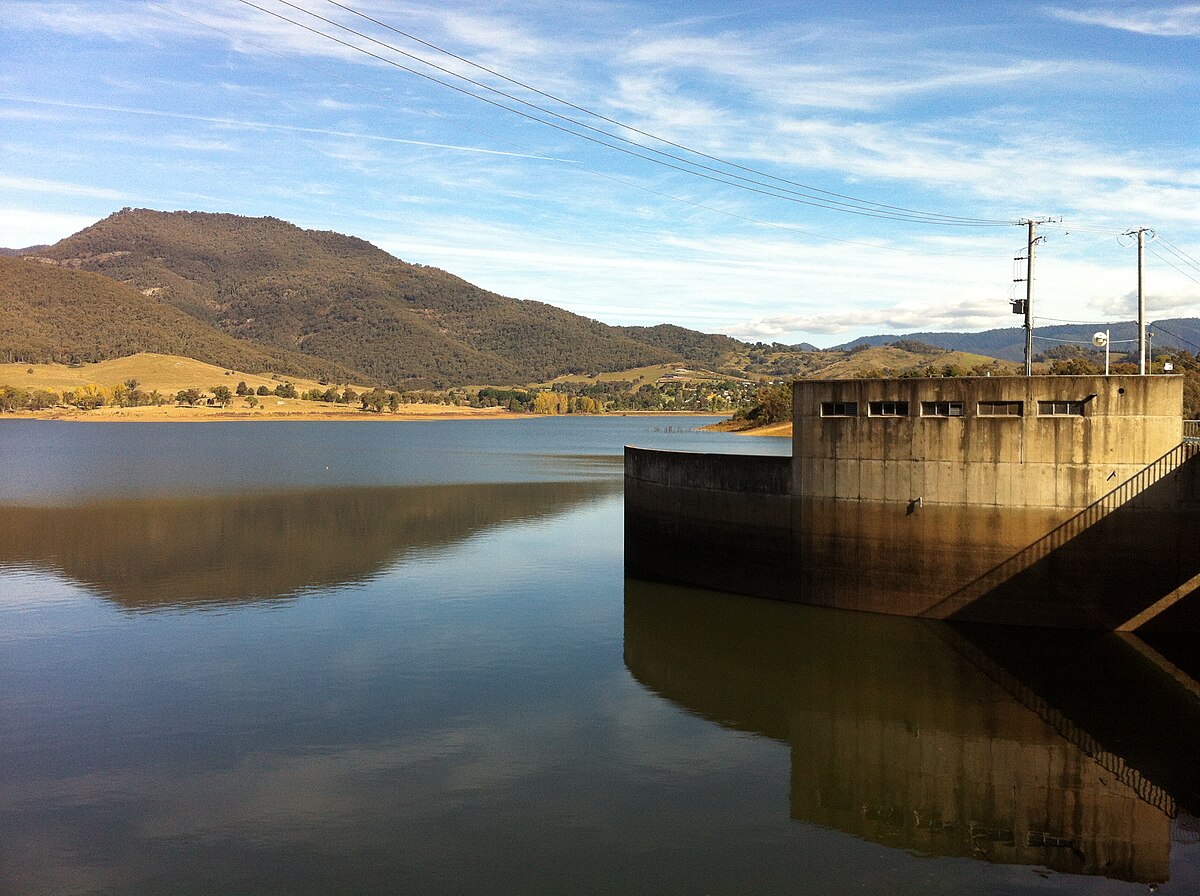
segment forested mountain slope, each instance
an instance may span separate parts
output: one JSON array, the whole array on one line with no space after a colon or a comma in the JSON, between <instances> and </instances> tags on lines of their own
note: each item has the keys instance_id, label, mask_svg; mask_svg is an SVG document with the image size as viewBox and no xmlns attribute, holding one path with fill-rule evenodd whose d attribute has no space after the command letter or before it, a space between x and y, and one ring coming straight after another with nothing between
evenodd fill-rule
<instances>
[{"instance_id":1,"label":"forested mountain slope","mask_svg":"<svg viewBox=\"0 0 1200 896\"><path fill-rule=\"evenodd\" d=\"M105 360L145 352L185 355L230 369L267 371L339 381L352 380L351 372L336 363L239 341L169 305L153 294L148 296L127 285L93 273L69 270L26 259L0 257L0 361L81 363Z\"/></svg>"},{"instance_id":2,"label":"forested mountain slope","mask_svg":"<svg viewBox=\"0 0 1200 896\"><path fill-rule=\"evenodd\" d=\"M620 330L543 303L516 300L485 291L439 269L405 263L363 240L329 232L307 231L273 218L248 218L231 215L125 209L36 254L59 265L95 272L125 282L231 337L277 352L297 353L359 372L359 379L394 386L528 382L571 372L617 370L678 359L678 352L631 338Z\"/></svg>"}]
</instances>

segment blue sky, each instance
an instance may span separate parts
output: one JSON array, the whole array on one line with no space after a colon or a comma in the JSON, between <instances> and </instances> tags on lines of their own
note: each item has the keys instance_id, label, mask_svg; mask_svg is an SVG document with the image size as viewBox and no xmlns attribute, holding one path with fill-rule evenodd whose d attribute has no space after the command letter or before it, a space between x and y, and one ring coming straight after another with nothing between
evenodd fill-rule
<instances>
[{"instance_id":1,"label":"blue sky","mask_svg":"<svg viewBox=\"0 0 1200 896\"><path fill-rule=\"evenodd\" d=\"M1200 314L1200 5L891 2L643 3L582 0L419 3L371 0L343 4L384 24L373 24L325 0L253 0L257 4L397 63L454 81L385 44L644 146L689 160L690 173L610 149L459 93L235 0L79 1L3 0L0 50L0 247L57 240L125 206L267 215L366 238L404 260L441 267L500 294L548 302L613 324L673 323L753 340L833 344L869 333L1013 326L1014 257L1024 249L1023 217L1061 216L1038 249L1035 306L1040 322L1129 320L1135 313L1136 254L1121 232L1151 227L1145 290L1152 319ZM798 183L845 197L861 210L887 206L996 223L992 226L948 226L850 213L797 201ZM501 75L685 149L676 149L500 79ZM308 10L368 35L356 36L293 8ZM398 29L463 58L446 56L384 27Z\"/></svg>"}]
</instances>

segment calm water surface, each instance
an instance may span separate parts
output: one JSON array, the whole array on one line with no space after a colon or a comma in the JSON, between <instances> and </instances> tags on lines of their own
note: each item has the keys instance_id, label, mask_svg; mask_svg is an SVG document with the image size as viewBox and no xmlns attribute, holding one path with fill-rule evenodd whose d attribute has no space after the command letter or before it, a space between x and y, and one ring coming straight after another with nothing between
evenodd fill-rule
<instances>
[{"instance_id":1,"label":"calm water surface","mask_svg":"<svg viewBox=\"0 0 1200 896\"><path fill-rule=\"evenodd\" d=\"M788 442L695 432L695 419L634 417L481 422L154 424L0 422L0 893L961 893L1200 892L1199 661L1189 643L984 631L776 604L624 579L621 445L788 454Z\"/></svg>"}]
</instances>

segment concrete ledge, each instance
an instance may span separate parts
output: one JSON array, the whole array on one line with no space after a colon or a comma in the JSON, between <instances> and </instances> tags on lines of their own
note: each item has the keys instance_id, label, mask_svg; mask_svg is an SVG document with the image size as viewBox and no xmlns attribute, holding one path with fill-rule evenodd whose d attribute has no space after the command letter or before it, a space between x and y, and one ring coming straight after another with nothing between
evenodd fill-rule
<instances>
[{"instance_id":1,"label":"concrete ledge","mask_svg":"<svg viewBox=\"0 0 1200 896\"><path fill-rule=\"evenodd\" d=\"M625 480L682 489L785 496L790 493L791 457L714 454L652 450L626 446L625 451Z\"/></svg>"}]
</instances>

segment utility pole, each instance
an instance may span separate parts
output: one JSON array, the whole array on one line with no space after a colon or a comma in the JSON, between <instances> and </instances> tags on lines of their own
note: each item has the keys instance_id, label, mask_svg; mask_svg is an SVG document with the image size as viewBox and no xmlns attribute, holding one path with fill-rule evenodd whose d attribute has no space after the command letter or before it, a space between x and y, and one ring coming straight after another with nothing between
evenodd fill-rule
<instances>
[{"instance_id":1,"label":"utility pole","mask_svg":"<svg viewBox=\"0 0 1200 896\"><path fill-rule=\"evenodd\" d=\"M1033 306L1035 251L1036 244L1045 237L1037 237L1037 224L1051 222L1054 218L1043 218L1041 219L1026 219L1016 222L1019 225L1026 225L1028 232L1026 259L1027 263L1026 278L1026 297L1023 303L1025 336L1024 361L1024 376L1032 376L1033 342Z\"/></svg>"},{"instance_id":2,"label":"utility pole","mask_svg":"<svg viewBox=\"0 0 1200 896\"><path fill-rule=\"evenodd\" d=\"M1150 230L1144 227L1126 232L1126 236L1137 236L1137 281L1138 317L1139 374L1144 376L1147 372L1147 359L1148 349L1145 313L1144 280L1143 276L1144 262L1145 234Z\"/></svg>"},{"instance_id":3,"label":"utility pole","mask_svg":"<svg viewBox=\"0 0 1200 896\"><path fill-rule=\"evenodd\" d=\"M1027 377L1032 376L1033 340L1033 295L1037 221L1031 219L1026 222L1028 231L1026 292L1024 325L1025 329L1024 372Z\"/></svg>"}]
</instances>

